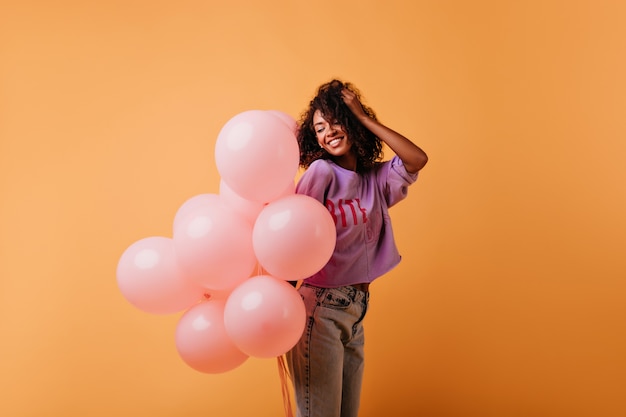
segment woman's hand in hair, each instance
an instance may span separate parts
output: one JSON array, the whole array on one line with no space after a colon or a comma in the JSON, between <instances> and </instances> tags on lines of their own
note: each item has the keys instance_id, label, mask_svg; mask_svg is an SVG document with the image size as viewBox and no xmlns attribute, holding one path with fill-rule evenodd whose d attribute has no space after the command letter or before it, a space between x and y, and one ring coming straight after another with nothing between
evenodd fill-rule
<instances>
[{"instance_id":1,"label":"woman's hand in hair","mask_svg":"<svg viewBox=\"0 0 626 417\"><path fill-rule=\"evenodd\" d=\"M341 91L343 101L355 116L358 120L362 121L364 117L365 118L369 117L365 112L361 103L358 98L356 94L349 90L345 88Z\"/></svg>"}]
</instances>

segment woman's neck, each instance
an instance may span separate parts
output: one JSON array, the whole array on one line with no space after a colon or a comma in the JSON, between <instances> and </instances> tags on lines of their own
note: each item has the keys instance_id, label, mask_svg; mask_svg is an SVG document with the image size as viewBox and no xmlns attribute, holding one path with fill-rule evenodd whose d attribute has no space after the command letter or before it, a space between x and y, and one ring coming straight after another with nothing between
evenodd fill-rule
<instances>
[{"instance_id":1,"label":"woman's neck","mask_svg":"<svg viewBox=\"0 0 626 417\"><path fill-rule=\"evenodd\" d=\"M343 155L334 157L333 160L336 164L343 168L347 170L354 171L356 172L357 168L357 159L354 153L350 152Z\"/></svg>"}]
</instances>

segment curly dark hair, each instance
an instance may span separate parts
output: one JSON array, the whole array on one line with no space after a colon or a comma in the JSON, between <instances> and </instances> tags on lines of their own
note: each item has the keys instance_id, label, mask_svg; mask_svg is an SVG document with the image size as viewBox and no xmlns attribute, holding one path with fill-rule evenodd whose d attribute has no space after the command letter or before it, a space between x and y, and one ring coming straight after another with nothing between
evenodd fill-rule
<instances>
[{"instance_id":1,"label":"curly dark hair","mask_svg":"<svg viewBox=\"0 0 626 417\"><path fill-rule=\"evenodd\" d=\"M361 95L358 89L350 83L335 79L320 86L315 96L310 102L308 107L300 116L297 138L300 152L300 165L304 168L308 168L312 162L318 159L329 159L333 157L319 146L313 124L313 115L318 109L326 120L336 120L342 127L352 142L351 150L357 156L357 172L364 172L376 165L382 157L383 146L382 141L364 126L354 115L344 102L341 95L342 89L347 89L353 92L361 103ZM370 117L377 120L375 113L370 107L362 104L365 113Z\"/></svg>"}]
</instances>

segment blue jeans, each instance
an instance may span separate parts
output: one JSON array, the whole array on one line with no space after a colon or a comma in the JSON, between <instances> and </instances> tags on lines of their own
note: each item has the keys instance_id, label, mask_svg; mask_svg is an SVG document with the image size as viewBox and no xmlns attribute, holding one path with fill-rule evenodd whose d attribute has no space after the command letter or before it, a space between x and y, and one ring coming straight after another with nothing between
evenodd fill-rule
<instances>
[{"instance_id":1,"label":"blue jeans","mask_svg":"<svg viewBox=\"0 0 626 417\"><path fill-rule=\"evenodd\" d=\"M287 353L287 360L293 380L298 417L356 417L358 413L364 365L364 330L362 321L366 313L370 294L349 286L334 288L320 288L303 284L299 290L306 308L306 326L302 337L293 349Z\"/></svg>"}]
</instances>

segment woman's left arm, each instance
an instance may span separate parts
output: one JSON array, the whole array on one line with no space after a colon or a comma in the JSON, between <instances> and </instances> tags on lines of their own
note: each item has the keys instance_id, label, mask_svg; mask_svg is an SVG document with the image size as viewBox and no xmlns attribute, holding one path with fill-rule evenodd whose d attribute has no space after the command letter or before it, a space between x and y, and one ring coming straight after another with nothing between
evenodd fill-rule
<instances>
[{"instance_id":1,"label":"woman's left arm","mask_svg":"<svg viewBox=\"0 0 626 417\"><path fill-rule=\"evenodd\" d=\"M426 153L409 139L368 116L365 112L360 102L354 93L346 89L342 91L343 100L360 122L369 130L384 142L402 161L408 173L416 173L424 167L428 161L428 157Z\"/></svg>"}]
</instances>

